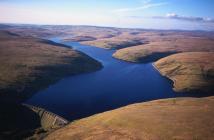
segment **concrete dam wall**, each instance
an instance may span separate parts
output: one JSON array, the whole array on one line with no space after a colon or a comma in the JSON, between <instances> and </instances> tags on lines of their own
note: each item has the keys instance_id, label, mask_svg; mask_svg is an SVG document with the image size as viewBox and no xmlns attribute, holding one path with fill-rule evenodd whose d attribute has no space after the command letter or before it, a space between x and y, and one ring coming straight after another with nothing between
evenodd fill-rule
<instances>
[{"instance_id":1,"label":"concrete dam wall","mask_svg":"<svg viewBox=\"0 0 214 140\"><path fill-rule=\"evenodd\" d=\"M38 114L41 120L41 126L45 129L56 126L63 126L67 124L69 123L67 122L70 122L65 119L59 116L58 115L48 111L42 108L26 104L22 104L27 107L33 111Z\"/></svg>"}]
</instances>

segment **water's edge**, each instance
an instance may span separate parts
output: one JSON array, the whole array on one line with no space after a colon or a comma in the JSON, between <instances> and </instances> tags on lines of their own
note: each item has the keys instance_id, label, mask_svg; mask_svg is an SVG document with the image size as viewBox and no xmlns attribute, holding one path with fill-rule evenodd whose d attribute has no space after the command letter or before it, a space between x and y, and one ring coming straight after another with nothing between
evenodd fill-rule
<instances>
[{"instance_id":1,"label":"water's edge","mask_svg":"<svg viewBox=\"0 0 214 140\"><path fill-rule=\"evenodd\" d=\"M160 99L180 97L201 97L201 95L196 94L177 93L172 89L173 85L173 81L163 76L155 67L152 63L140 64L132 63L124 61L111 57L115 50L108 50L91 46L83 45L76 42L61 42L59 38L54 38L50 40L58 43L62 43L63 45L70 46L75 50L82 52L103 64L103 68L97 71L90 73L85 73L64 78L55 84L48 87L48 88L37 93L25 103L35 106L38 106L50 111L63 117L70 121L90 116L95 114L114 109L131 104L136 103Z\"/></svg>"}]
</instances>

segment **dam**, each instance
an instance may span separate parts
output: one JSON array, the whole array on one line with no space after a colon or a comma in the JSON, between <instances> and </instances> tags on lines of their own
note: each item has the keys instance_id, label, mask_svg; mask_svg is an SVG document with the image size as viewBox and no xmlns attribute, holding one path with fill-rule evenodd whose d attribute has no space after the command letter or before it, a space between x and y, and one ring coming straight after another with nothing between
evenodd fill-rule
<instances>
[{"instance_id":1,"label":"dam","mask_svg":"<svg viewBox=\"0 0 214 140\"><path fill-rule=\"evenodd\" d=\"M54 127L63 126L69 123L69 121L58 115L44 109L39 107L34 106L27 104L21 104L24 106L30 109L34 112L39 115L41 123L42 128L46 129Z\"/></svg>"}]
</instances>

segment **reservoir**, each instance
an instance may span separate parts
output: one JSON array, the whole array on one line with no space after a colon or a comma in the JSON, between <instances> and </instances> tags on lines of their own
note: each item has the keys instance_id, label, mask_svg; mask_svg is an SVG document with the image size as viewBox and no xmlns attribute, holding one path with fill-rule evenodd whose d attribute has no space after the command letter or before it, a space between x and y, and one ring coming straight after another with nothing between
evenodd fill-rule
<instances>
[{"instance_id":1,"label":"reservoir","mask_svg":"<svg viewBox=\"0 0 214 140\"><path fill-rule=\"evenodd\" d=\"M43 108L61 116L71 121L73 120L83 118L95 114L114 109L127 105L135 103L148 101L158 99L162 99L166 98L190 96L194 95L194 93L177 93L173 91L172 82L168 79L160 75L158 71L152 66L152 63L140 64L131 63L119 60L112 57L114 50L108 50L91 46L83 45L76 42L70 42L62 43L58 38L53 38L52 41L70 46L74 49L82 52L102 63L103 67L101 70L90 73L86 73L67 77L61 80L56 83L37 93L28 100L25 103Z\"/></svg>"}]
</instances>

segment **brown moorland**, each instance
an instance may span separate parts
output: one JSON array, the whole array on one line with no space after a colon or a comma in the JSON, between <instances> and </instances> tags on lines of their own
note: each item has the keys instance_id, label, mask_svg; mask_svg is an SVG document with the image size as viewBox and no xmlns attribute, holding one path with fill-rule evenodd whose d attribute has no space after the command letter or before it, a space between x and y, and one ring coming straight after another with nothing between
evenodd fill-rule
<instances>
[{"instance_id":1,"label":"brown moorland","mask_svg":"<svg viewBox=\"0 0 214 140\"><path fill-rule=\"evenodd\" d=\"M82 53L78 52L66 47L52 42L40 39L29 37L20 37L11 33L1 31L0 34L0 87L1 95L7 93L13 95L21 93L26 95L28 93L38 89L46 86L64 76L84 72L92 71L100 68L101 64L93 59Z\"/></svg>"},{"instance_id":2,"label":"brown moorland","mask_svg":"<svg viewBox=\"0 0 214 140\"><path fill-rule=\"evenodd\" d=\"M39 127L40 127L40 121L38 115L29 109L21 105L21 102L33 95L37 91L41 89L45 88L49 85L66 76L80 73L85 72L89 72L100 69L102 67L100 63L86 55L80 52L75 51L68 47L45 40L31 37L22 37L13 33L6 31L0 31L0 125L0 139L4 139L25 137L28 132Z\"/></svg>"},{"instance_id":3,"label":"brown moorland","mask_svg":"<svg viewBox=\"0 0 214 140\"><path fill-rule=\"evenodd\" d=\"M64 38L63 41L66 42L76 42L89 41L96 40L96 38L91 36L74 36L76 37L72 37Z\"/></svg>"},{"instance_id":4,"label":"brown moorland","mask_svg":"<svg viewBox=\"0 0 214 140\"><path fill-rule=\"evenodd\" d=\"M159 71L163 76L165 76L174 81L174 90L178 92L185 91L189 91L198 90L202 92L207 92L211 94L214 90L214 52L187 52L185 53L180 53L172 55L169 56L161 59L154 63L154 65Z\"/></svg>"},{"instance_id":5,"label":"brown moorland","mask_svg":"<svg viewBox=\"0 0 214 140\"><path fill-rule=\"evenodd\" d=\"M113 54L114 57L120 59L127 61L134 62L152 62L157 60L163 57L170 55L174 53L185 52L209 52L214 51L214 39L213 39L206 37L194 37L187 35L176 35L176 33L173 35L165 35L164 37L160 36L159 37L155 36L149 37L148 35L149 41L150 42L144 45L140 45L132 47L130 47L118 50Z\"/></svg>"},{"instance_id":6,"label":"brown moorland","mask_svg":"<svg viewBox=\"0 0 214 140\"><path fill-rule=\"evenodd\" d=\"M70 140L97 140L106 139L111 140L115 139L128 140L164 140L177 139L181 140L186 139L190 140L201 139L212 140L214 136L214 112L213 108L214 104L214 97L198 98L180 98L159 100L142 103L135 104L124 107L111 111L106 112L99 114L73 122L63 128L60 129L47 136L46 140L53 140L57 139Z\"/></svg>"},{"instance_id":7,"label":"brown moorland","mask_svg":"<svg viewBox=\"0 0 214 140\"><path fill-rule=\"evenodd\" d=\"M62 38L66 41L78 41L82 43L82 44L91 45L98 47L110 49L119 49L129 47L134 47L123 51L127 53L120 57L122 58L127 54L131 57L135 57L130 55L136 54L136 58L130 59L128 61L132 61L136 60L136 61L148 54L148 55L156 53L166 53L170 52L170 54L175 52L188 51L192 51L196 45L196 50L210 50L209 46L212 45L213 47L214 34L213 32L193 31L176 31L152 30L135 29L117 28L107 27L85 26L75 26L63 25L59 26L49 25L43 25L39 26L33 25L15 25L11 26L5 27L6 29L22 36L47 37L53 37L57 36ZM204 44L205 48L201 47L197 47ZM121 50L121 54L124 52Z\"/></svg>"},{"instance_id":8,"label":"brown moorland","mask_svg":"<svg viewBox=\"0 0 214 140\"><path fill-rule=\"evenodd\" d=\"M174 77L178 74L179 86L180 84L178 91L183 90L187 91L199 89L205 91L213 91L213 63L209 60L213 60L213 45L214 37L213 33L204 32L172 31L154 31L134 30L110 28L75 26L41 26L40 30L29 27L28 31L24 28L14 29L16 33L35 36L41 36L48 37L58 35L66 36L67 39L75 39L79 40L84 39L82 43L86 43L85 40L96 39L88 43L94 43L96 47L96 42L100 43L99 47L107 46L106 48L116 49L121 49L119 58L127 61L136 62L146 62L151 62L174 53L199 51L202 53L195 53L188 56L181 56L173 58L177 61L172 62L163 60L160 64L160 71L166 72L169 76ZM213 97L208 97L206 98L182 98L162 100L131 105L115 110L107 112L73 122L64 128L58 130L46 138L49 139L156 139L212 139L214 132L213 111L214 101ZM130 40L133 41L142 41L143 45L132 46L137 44L126 45ZM32 118L31 114L23 119ZM203 52L209 52L210 57ZM122 49L120 48L129 47L129 48ZM201 61L198 56L202 57ZM180 82L184 80L184 84ZM39 32L44 30L44 33Z\"/></svg>"},{"instance_id":9,"label":"brown moorland","mask_svg":"<svg viewBox=\"0 0 214 140\"><path fill-rule=\"evenodd\" d=\"M91 41L85 41L80 43L82 44L89 45L98 47L108 49L119 49L132 46L140 45L145 43L146 42L143 38L136 35L131 34L131 32L124 32L126 31L122 32L118 35L110 38L104 38L98 39Z\"/></svg>"},{"instance_id":10,"label":"brown moorland","mask_svg":"<svg viewBox=\"0 0 214 140\"><path fill-rule=\"evenodd\" d=\"M40 25L42 26L34 25L15 25L11 26L5 27L3 28L6 29L9 31L13 32L22 36L27 36L40 37L52 37L59 36L65 39L78 40L83 40L80 38L83 38L84 40L85 37L98 39L103 38L109 38L115 36L116 36L121 33L120 32L117 28L102 27L90 26L81 26L61 25ZM0 27L1 29L1 25Z\"/></svg>"}]
</instances>

